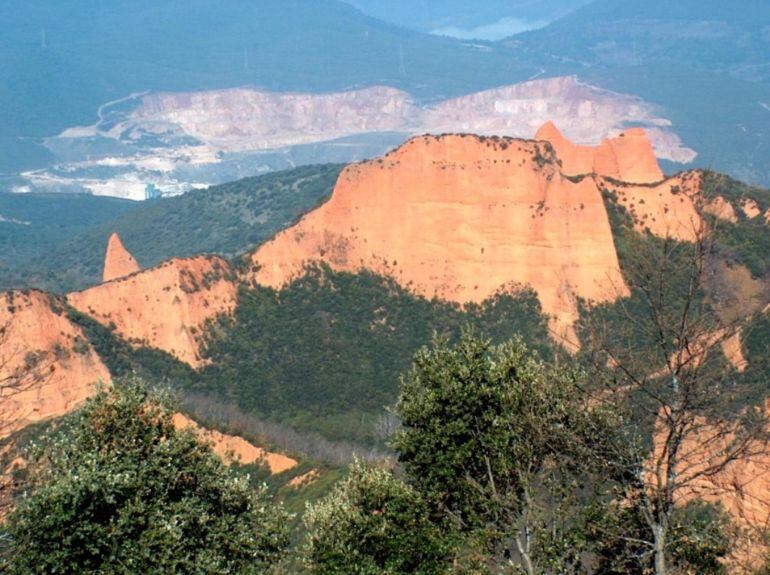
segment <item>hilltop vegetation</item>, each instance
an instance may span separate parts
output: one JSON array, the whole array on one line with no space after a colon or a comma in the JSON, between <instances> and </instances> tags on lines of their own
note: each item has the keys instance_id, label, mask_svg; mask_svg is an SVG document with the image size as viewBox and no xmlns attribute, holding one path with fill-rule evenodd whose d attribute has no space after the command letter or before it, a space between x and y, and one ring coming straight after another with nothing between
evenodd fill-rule
<instances>
[{"instance_id":1,"label":"hilltop vegetation","mask_svg":"<svg viewBox=\"0 0 770 575\"><path fill-rule=\"evenodd\" d=\"M647 489L620 453L646 460L647 447L628 440L635 432L635 420L622 417L617 407L585 396L586 373L565 362L546 363L516 338L498 347L466 330L453 345L441 337L419 351L402 379L396 411L403 424L391 444L399 460L396 468L384 461L374 466L356 461L333 489L303 512L304 526L294 530L295 545L290 547L290 521L280 504L237 470L228 469L190 433L176 431L171 422L172 410L163 398L136 380L119 381L112 392L101 392L35 448L24 497L0 533L0 567L11 573L100 572L134 573L138 570L182 575L196 573L359 575L554 573L652 573L667 575L667 571L724 575L722 562L736 536L721 509L697 502L674 508L666 528L668 543L648 553L636 545L649 537L637 495Z\"/></svg>"}]
</instances>

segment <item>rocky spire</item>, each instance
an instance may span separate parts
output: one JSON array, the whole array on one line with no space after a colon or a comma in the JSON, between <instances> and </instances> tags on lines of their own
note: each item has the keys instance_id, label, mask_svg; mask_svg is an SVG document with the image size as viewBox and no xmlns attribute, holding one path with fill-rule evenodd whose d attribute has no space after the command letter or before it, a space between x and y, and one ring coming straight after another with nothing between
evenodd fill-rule
<instances>
[{"instance_id":1,"label":"rocky spire","mask_svg":"<svg viewBox=\"0 0 770 575\"><path fill-rule=\"evenodd\" d=\"M135 258L126 249L117 233L113 233L109 239L105 257L103 276L103 281L106 282L121 278L136 272L140 271L140 267Z\"/></svg>"}]
</instances>

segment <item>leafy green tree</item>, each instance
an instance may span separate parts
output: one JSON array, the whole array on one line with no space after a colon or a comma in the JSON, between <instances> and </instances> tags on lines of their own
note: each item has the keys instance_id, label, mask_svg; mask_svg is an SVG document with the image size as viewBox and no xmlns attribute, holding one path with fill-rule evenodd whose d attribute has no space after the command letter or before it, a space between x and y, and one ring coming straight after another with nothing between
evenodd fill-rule
<instances>
[{"instance_id":1,"label":"leafy green tree","mask_svg":"<svg viewBox=\"0 0 770 575\"><path fill-rule=\"evenodd\" d=\"M92 574L265 574L282 556L288 544L287 515L261 491L254 491L246 476L236 476L190 431L176 431L172 422L173 413L161 397L133 378L116 382L111 391L100 391L36 452L31 474L30 494L23 496L7 525L12 547L5 572L11 575L67 573Z\"/></svg>"},{"instance_id":2,"label":"leafy green tree","mask_svg":"<svg viewBox=\"0 0 770 575\"><path fill-rule=\"evenodd\" d=\"M307 563L311 572L317 575L398 575L402 574L429 575L447 572L450 547L448 541L430 521L427 505L418 492L394 476L390 470L367 466L358 460L351 466L349 475L323 500L309 507L305 519L309 534L306 552Z\"/></svg>"},{"instance_id":3,"label":"leafy green tree","mask_svg":"<svg viewBox=\"0 0 770 575\"><path fill-rule=\"evenodd\" d=\"M441 338L417 354L412 370L403 380L397 411L404 426L393 442L411 484L427 499L434 517L445 525L484 542L490 567L494 572L565 573L577 571L591 546L591 524L598 520L602 506L595 496L600 490L601 479L592 473L591 463L602 459L594 455L614 425L611 413L588 405L579 387L582 375L569 369L547 366L518 339L498 347L466 331L454 347Z\"/></svg>"}]
</instances>

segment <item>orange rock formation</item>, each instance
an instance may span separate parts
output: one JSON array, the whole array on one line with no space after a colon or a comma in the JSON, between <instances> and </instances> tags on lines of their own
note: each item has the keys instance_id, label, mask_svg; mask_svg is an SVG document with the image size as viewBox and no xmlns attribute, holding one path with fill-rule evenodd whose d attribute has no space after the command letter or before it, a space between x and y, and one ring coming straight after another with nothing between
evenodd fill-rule
<instances>
[{"instance_id":1,"label":"orange rock formation","mask_svg":"<svg viewBox=\"0 0 770 575\"><path fill-rule=\"evenodd\" d=\"M320 473L317 469L313 469L308 472L298 476L289 481L288 485L293 488L298 489L306 487L316 481L320 478Z\"/></svg>"},{"instance_id":2,"label":"orange rock formation","mask_svg":"<svg viewBox=\"0 0 770 575\"><path fill-rule=\"evenodd\" d=\"M260 268L255 278L264 285L280 287L299 274L309 261L324 261L336 270L356 271L365 268L390 275L419 294L459 302L480 302L511 283L528 284L536 290L545 311L552 316L559 335L570 336L569 327L577 317L576 296L601 302L613 299L626 291L601 193L591 178L574 182L562 176L551 146L541 142L506 139L486 139L473 136L416 137L381 159L350 166L341 174L331 200L257 250L252 259Z\"/></svg>"},{"instance_id":3,"label":"orange rock formation","mask_svg":"<svg viewBox=\"0 0 770 575\"><path fill-rule=\"evenodd\" d=\"M740 204L741 209L747 218L752 219L758 217L762 212L756 200L749 198L744 198Z\"/></svg>"},{"instance_id":4,"label":"orange rock formation","mask_svg":"<svg viewBox=\"0 0 770 575\"><path fill-rule=\"evenodd\" d=\"M181 413L176 413L173 418L173 423L176 429L193 429L205 441L211 443L214 451L222 460L229 464L236 463L247 465L258 463L266 465L272 475L278 474L298 466L298 461L284 455L270 452L256 446L240 437L224 434L218 431L205 429L192 420Z\"/></svg>"},{"instance_id":5,"label":"orange rock formation","mask_svg":"<svg viewBox=\"0 0 770 575\"><path fill-rule=\"evenodd\" d=\"M701 230L703 222L696 206L700 189L700 175L696 172L685 172L656 184L636 185L607 179L601 176L596 177L600 189L613 192L619 204L626 209L633 220L635 229L641 232L647 231L661 238L669 237L682 241L694 241Z\"/></svg>"},{"instance_id":6,"label":"orange rock formation","mask_svg":"<svg viewBox=\"0 0 770 575\"><path fill-rule=\"evenodd\" d=\"M562 163L562 170L564 174L572 176L586 174L597 174L624 182L638 184L648 184L660 182L665 178L658 164L653 147L645 131L639 128L631 129L614 138L605 139L597 148L576 145L566 139L552 122L548 122L538 130L535 139L547 141L551 143Z\"/></svg>"},{"instance_id":7,"label":"orange rock formation","mask_svg":"<svg viewBox=\"0 0 770 575\"><path fill-rule=\"evenodd\" d=\"M67 318L63 303L52 296L36 291L24 292L10 292L0 295L0 439L28 425L65 414L78 405L92 394L97 382L109 382L109 372L94 351L82 330Z\"/></svg>"},{"instance_id":8,"label":"orange rock formation","mask_svg":"<svg viewBox=\"0 0 770 575\"><path fill-rule=\"evenodd\" d=\"M105 256L105 260L103 274L103 281L106 282L124 277L140 271L140 266L134 258L123 245L120 238L117 233L113 233L109 238L108 245Z\"/></svg>"},{"instance_id":9,"label":"orange rock formation","mask_svg":"<svg viewBox=\"0 0 770 575\"><path fill-rule=\"evenodd\" d=\"M105 326L114 326L116 332L131 343L160 349L195 367L202 364L198 337L207 321L222 313L231 312L236 300L236 284L230 279L231 271L227 261L216 257L199 256L191 259L174 259L142 272L69 295L68 300L71 305L82 312L90 315Z\"/></svg>"},{"instance_id":10,"label":"orange rock formation","mask_svg":"<svg viewBox=\"0 0 770 575\"><path fill-rule=\"evenodd\" d=\"M704 204L703 210L707 213L712 215L720 219L734 223L738 222L738 218L734 208L731 203L721 196L717 196Z\"/></svg>"}]
</instances>

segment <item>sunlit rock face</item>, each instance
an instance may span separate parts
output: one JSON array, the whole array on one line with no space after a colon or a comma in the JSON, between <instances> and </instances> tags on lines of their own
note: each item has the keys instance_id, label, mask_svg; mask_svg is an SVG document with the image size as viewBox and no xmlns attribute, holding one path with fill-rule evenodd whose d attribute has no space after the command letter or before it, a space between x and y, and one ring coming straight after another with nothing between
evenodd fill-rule
<instances>
[{"instance_id":1,"label":"sunlit rock face","mask_svg":"<svg viewBox=\"0 0 770 575\"><path fill-rule=\"evenodd\" d=\"M107 282L127 276L140 271L140 267L137 261L124 246L118 234L114 233L109 238L108 245L105 256L105 260L103 272L103 281Z\"/></svg>"},{"instance_id":2,"label":"sunlit rock face","mask_svg":"<svg viewBox=\"0 0 770 575\"><path fill-rule=\"evenodd\" d=\"M110 380L109 372L91 346L81 328L67 318L65 303L58 298L38 291L0 293L0 439L29 425L66 414L90 396L99 382L106 383Z\"/></svg>"},{"instance_id":3,"label":"sunlit rock face","mask_svg":"<svg viewBox=\"0 0 770 575\"><path fill-rule=\"evenodd\" d=\"M172 423L177 430L190 430L196 433L201 440L210 444L215 454L228 464L250 465L259 464L266 466L272 475L278 474L298 466L298 461L282 454L271 452L259 447L239 436L226 434L216 430L203 427L182 413L174 413Z\"/></svg>"},{"instance_id":4,"label":"sunlit rock face","mask_svg":"<svg viewBox=\"0 0 770 575\"><path fill-rule=\"evenodd\" d=\"M163 350L195 367L201 366L200 336L207 321L222 313L226 313L234 308L237 290L228 262L218 257L199 256L194 258L170 260L156 267L79 292L70 293L67 300L74 308L91 316L104 325L114 328L116 333L131 343Z\"/></svg>"},{"instance_id":5,"label":"sunlit rock face","mask_svg":"<svg viewBox=\"0 0 770 575\"><path fill-rule=\"evenodd\" d=\"M331 200L255 252L252 259L260 267L255 279L265 285L280 287L301 273L307 263L320 260L339 270L356 271L364 268L392 276L415 293L462 303L479 302L514 283L532 286L537 292L545 312L552 316L556 332L567 336L577 315L577 296L594 301L609 301L625 292L606 211L600 191L592 178L575 181L563 177L552 147L544 142L456 135L416 137L381 159L350 166L341 175Z\"/></svg>"}]
</instances>

